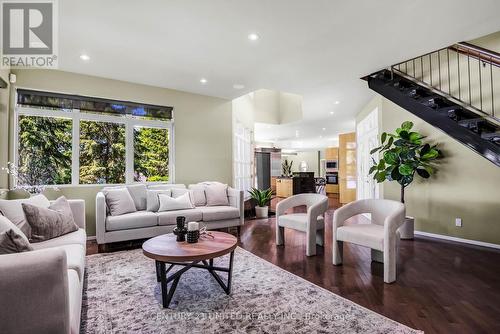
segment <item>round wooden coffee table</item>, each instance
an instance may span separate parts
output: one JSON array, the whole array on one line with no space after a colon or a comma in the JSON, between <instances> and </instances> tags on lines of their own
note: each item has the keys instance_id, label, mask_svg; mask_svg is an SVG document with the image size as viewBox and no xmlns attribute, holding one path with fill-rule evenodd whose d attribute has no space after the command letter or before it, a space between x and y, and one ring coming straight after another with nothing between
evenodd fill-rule
<instances>
[{"instance_id":1,"label":"round wooden coffee table","mask_svg":"<svg viewBox=\"0 0 500 334\"><path fill-rule=\"evenodd\" d=\"M158 236L148 240L142 245L143 254L151 259L155 260L157 281L161 282L162 302L164 308L168 308L181 276L184 273L191 268L200 268L207 269L227 294L231 293L231 283L234 251L237 246L237 238L227 233L212 231L209 233L214 237L202 236L197 243L177 242L175 234L167 234ZM213 259L230 253L229 267L217 267L213 265ZM176 265L184 267L167 278L168 272ZM227 284L225 284L217 272L228 272ZM168 289L168 283L172 282L170 289ZM167 270L166 264L170 265Z\"/></svg>"}]
</instances>

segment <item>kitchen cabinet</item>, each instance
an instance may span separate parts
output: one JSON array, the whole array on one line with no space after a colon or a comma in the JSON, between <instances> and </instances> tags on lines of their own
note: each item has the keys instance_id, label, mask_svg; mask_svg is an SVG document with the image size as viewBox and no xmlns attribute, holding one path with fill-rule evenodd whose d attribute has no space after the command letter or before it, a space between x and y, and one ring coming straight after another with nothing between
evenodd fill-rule
<instances>
[{"instance_id":1,"label":"kitchen cabinet","mask_svg":"<svg viewBox=\"0 0 500 334\"><path fill-rule=\"evenodd\" d=\"M353 133L341 134L339 136L339 191L340 193L339 200L341 204L345 204L354 201L356 197L356 135L354 131Z\"/></svg>"},{"instance_id":2,"label":"kitchen cabinet","mask_svg":"<svg viewBox=\"0 0 500 334\"><path fill-rule=\"evenodd\" d=\"M285 198L289 197L293 195L293 179L291 178L277 178L276 181L276 196Z\"/></svg>"},{"instance_id":3,"label":"kitchen cabinet","mask_svg":"<svg viewBox=\"0 0 500 334\"><path fill-rule=\"evenodd\" d=\"M328 160L338 160L338 148L336 147L330 147L325 150L325 159Z\"/></svg>"}]
</instances>

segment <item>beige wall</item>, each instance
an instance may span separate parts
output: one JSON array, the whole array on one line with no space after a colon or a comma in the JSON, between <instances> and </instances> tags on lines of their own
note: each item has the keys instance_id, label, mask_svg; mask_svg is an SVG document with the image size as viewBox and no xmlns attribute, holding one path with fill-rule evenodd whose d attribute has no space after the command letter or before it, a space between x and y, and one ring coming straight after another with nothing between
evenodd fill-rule
<instances>
[{"instance_id":1,"label":"beige wall","mask_svg":"<svg viewBox=\"0 0 500 334\"><path fill-rule=\"evenodd\" d=\"M302 109L302 96L294 94L281 92L265 89L261 89L249 94L253 96L254 104L254 121L256 122L274 124L282 124L300 120L303 118Z\"/></svg>"},{"instance_id":2,"label":"beige wall","mask_svg":"<svg viewBox=\"0 0 500 334\"><path fill-rule=\"evenodd\" d=\"M9 115L9 87L4 89L0 89L0 167L7 167L8 157L8 139L9 133L8 129ZM4 172L0 171L0 189L8 187L8 175ZM0 70L0 76L4 81L9 82L9 70Z\"/></svg>"},{"instance_id":3,"label":"beige wall","mask_svg":"<svg viewBox=\"0 0 500 334\"><path fill-rule=\"evenodd\" d=\"M404 121L409 120L415 123L414 128L427 136L427 140L432 143L438 143L446 158L441 160L438 172L431 179L425 180L418 179L406 189L407 214L415 217L416 230L432 233L491 243L500 244L500 168L457 141L388 100L378 95L371 103L370 109L375 105L380 105L381 116L379 131L392 132ZM384 197L389 199L400 200L400 189L397 183L385 181L382 185ZM458 216L463 220L463 227L455 227L455 220ZM363 115L359 113L357 121L361 120Z\"/></svg>"},{"instance_id":4,"label":"beige wall","mask_svg":"<svg viewBox=\"0 0 500 334\"><path fill-rule=\"evenodd\" d=\"M14 71L17 75L17 82L13 88L18 87L123 100L170 106L174 106L175 134L175 182L188 184L206 180L212 180L232 184L232 110L231 101L222 99L155 87L114 80L59 71L35 70L19 70ZM87 208L88 235L95 235L94 206L95 195L100 186L77 186L75 187L60 187L64 194L71 198L85 198ZM8 131L8 124L2 116L0 126L0 133L1 139ZM5 157L7 146L2 138L2 145L0 149L0 157Z\"/></svg>"}]
</instances>

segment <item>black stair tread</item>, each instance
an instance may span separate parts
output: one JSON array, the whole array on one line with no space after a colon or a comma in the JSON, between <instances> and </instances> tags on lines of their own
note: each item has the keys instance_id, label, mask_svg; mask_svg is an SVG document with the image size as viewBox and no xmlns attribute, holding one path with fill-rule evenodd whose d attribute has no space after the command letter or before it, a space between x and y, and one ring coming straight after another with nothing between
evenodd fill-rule
<instances>
[{"instance_id":1,"label":"black stair tread","mask_svg":"<svg viewBox=\"0 0 500 334\"><path fill-rule=\"evenodd\" d=\"M500 140L500 131L498 131L496 132L482 133L481 136L484 139L489 140L493 140L495 141Z\"/></svg>"}]
</instances>

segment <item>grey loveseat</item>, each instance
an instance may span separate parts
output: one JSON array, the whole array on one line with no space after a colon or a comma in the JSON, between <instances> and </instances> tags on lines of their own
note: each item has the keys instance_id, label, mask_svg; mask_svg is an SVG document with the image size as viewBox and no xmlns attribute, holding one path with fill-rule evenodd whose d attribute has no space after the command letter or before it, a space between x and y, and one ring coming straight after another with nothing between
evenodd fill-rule
<instances>
[{"instance_id":1,"label":"grey loveseat","mask_svg":"<svg viewBox=\"0 0 500 334\"><path fill-rule=\"evenodd\" d=\"M49 240L31 244L34 250L20 253L0 255L0 333L47 333L56 334L79 333L85 263L86 243L85 220L85 200L68 200L76 223L80 230Z\"/></svg>"},{"instance_id":2,"label":"grey loveseat","mask_svg":"<svg viewBox=\"0 0 500 334\"><path fill-rule=\"evenodd\" d=\"M187 221L199 221L209 229L215 229L235 226L239 228L244 222L243 192L229 187L227 188L228 206L205 206L203 200L203 191L200 191L201 184L190 185L189 189L183 184L166 184L156 185L132 184L126 186L134 201L137 211L112 217L108 212L104 193L106 189L96 195L96 238L98 244L103 244L121 241L149 238L163 234L172 232L175 227L177 216L185 216ZM158 212L148 210L148 201L151 201L151 190L166 190L179 191L191 191L193 196L196 207L192 209Z\"/></svg>"}]
</instances>

